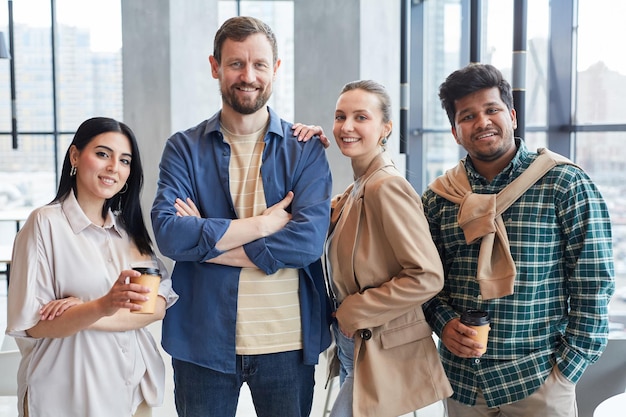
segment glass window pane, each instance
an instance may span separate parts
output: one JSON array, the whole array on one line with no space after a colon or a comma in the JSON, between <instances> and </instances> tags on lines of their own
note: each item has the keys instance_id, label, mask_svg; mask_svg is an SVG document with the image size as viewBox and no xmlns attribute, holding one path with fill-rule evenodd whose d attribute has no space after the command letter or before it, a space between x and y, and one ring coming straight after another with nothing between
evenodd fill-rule
<instances>
[{"instance_id":1,"label":"glass window pane","mask_svg":"<svg viewBox=\"0 0 626 417\"><path fill-rule=\"evenodd\" d=\"M20 1L13 1L14 31L14 41L15 49L14 53L17 123L18 131L41 132L48 132L53 130L52 95L52 60L50 6L50 0L33 0L28 2ZM35 9L39 13L32 13Z\"/></svg>"},{"instance_id":2,"label":"glass window pane","mask_svg":"<svg viewBox=\"0 0 626 417\"><path fill-rule=\"evenodd\" d=\"M450 125L445 112L442 108L438 96L438 90L440 85L450 73L464 65L461 61L461 6L460 1L448 1L446 2L427 2L423 3L425 16L424 21L424 76L422 85L423 91L423 107L424 127L431 129L449 129Z\"/></svg>"},{"instance_id":3,"label":"glass window pane","mask_svg":"<svg viewBox=\"0 0 626 417\"><path fill-rule=\"evenodd\" d=\"M525 112L526 126L547 126L547 104L548 48L550 3L543 0L528 0L527 5L527 31ZM485 35L482 53L482 62L491 64L500 69L507 80L512 83L513 43L514 13L514 2L510 0L488 0L483 3L483 31Z\"/></svg>"},{"instance_id":4,"label":"glass window pane","mask_svg":"<svg viewBox=\"0 0 626 417\"><path fill-rule=\"evenodd\" d=\"M447 170L458 164L460 155L465 155L465 151L456 143L452 134L448 132L446 133L439 133L425 134L424 139L426 146L426 153L428 157L425 163L425 184L429 184L436 178L441 175Z\"/></svg>"},{"instance_id":5,"label":"glass window pane","mask_svg":"<svg viewBox=\"0 0 626 417\"><path fill-rule=\"evenodd\" d=\"M450 73L464 65L461 61L462 32L461 21L462 10L460 1L451 0L444 2L424 2L424 26L423 30L424 42L423 79L421 85L423 93L421 99L423 103L419 105L423 114L423 124L425 129L442 133L424 133L423 138L425 147L423 166L424 171L423 182L416 187L423 190L435 178L458 162L461 149L455 142L450 130L450 123L438 97L438 90L440 85Z\"/></svg>"},{"instance_id":6,"label":"glass window pane","mask_svg":"<svg viewBox=\"0 0 626 417\"><path fill-rule=\"evenodd\" d=\"M525 109L526 113L526 126L537 126L542 127L547 126L548 114L548 65L548 47L549 29L550 3L543 0L529 0L527 12L528 19L527 32L526 83L526 91L525 95L526 103Z\"/></svg>"},{"instance_id":7,"label":"glass window pane","mask_svg":"<svg viewBox=\"0 0 626 417\"><path fill-rule=\"evenodd\" d=\"M623 17L626 13L626 2L617 2L610 0L579 0L578 51L578 63L577 98L576 103L577 107L576 124L596 123L603 124L615 123L622 124L626 123L626 117L622 109L623 105L623 98L626 94L626 60L623 53L623 41L626 37L626 26L623 22Z\"/></svg>"},{"instance_id":8,"label":"glass window pane","mask_svg":"<svg viewBox=\"0 0 626 417\"><path fill-rule=\"evenodd\" d=\"M74 131L83 120L93 116L108 116L119 120L123 119L122 66L121 4L119 0L105 2L93 0L56 0L58 31L57 42L57 88L59 108L59 130L64 131Z\"/></svg>"},{"instance_id":9,"label":"glass window pane","mask_svg":"<svg viewBox=\"0 0 626 417\"><path fill-rule=\"evenodd\" d=\"M529 132L527 131L524 139L526 143L526 145L529 150L535 151L539 148L543 148L547 147L547 134L544 132Z\"/></svg>"},{"instance_id":10,"label":"glass window pane","mask_svg":"<svg viewBox=\"0 0 626 417\"><path fill-rule=\"evenodd\" d=\"M499 69L507 80L511 80L512 55L513 45L513 0L488 0L483 2L483 14L482 24L484 25L483 29L482 62L493 65Z\"/></svg>"},{"instance_id":11,"label":"glass window pane","mask_svg":"<svg viewBox=\"0 0 626 417\"><path fill-rule=\"evenodd\" d=\"M608 205L613 227L613 244L617 294L611 301L610 310L611 314L626 314L626 184L624 180L624 172L626 172L626 153L624 145L625 132L608 132L599 133L577 133L576 138L576 162L587 172L597 185L602 193ZM602 152L597 151L601 148Z\"/></svg>"},{"instance_id":12,"label":"glass window pane","mask_svg":"<svg viewBox=\"0 0 626 417\"><path fill-rule=\"evenodd\" d=\"M10 59L0 59L0 132L9 132L11 128L11 120L10 81ZM0 32L2 32L3 37L0 42L4 42L4 46L8 52L10 48L9 44L8 21L8 13L6 5L6 1L0 1ZM0 135L0 141L9 140L4 136Z\"/></svg>"},{"instance_id":13,"label":"glass window pane","mask_svg":"<svg viewBox=\"0 0 626 417\"><path fill-rule=\"evenodd\" d=\"M12 150L10 141L0 141L0 160L2 164L0 171L0 210L5 213L12 212L29 211L33 208L49 203L55 194L56 186L53 137L49 135L20 135L20 149ZM8 227L4 222L0 222L0 245L11 245L14 237L14 227L11 223Z\"/></svg>"},{"instance_id":14,"label":"glass window pane","mask_svg":"<svg viewBox=\"0 0 626 417\"><path fill-rule=\"evenodd\" d=\"M46 204L54 197L56 186L53 145L53 137L48 135L20 135L20 149L13 150L9 141L0 141L0 209L0 246L11 249L18 225L21 225L33 208ZM6 282L1 283L6 289ZM0 316L0 321L6 318Z\"/></svg>"},{"instance_id":15,"label":"glass window pane","mask_svg":"<svg viewBox=\"0 0 626 417\"><path fill-rule=\"evenodd\" d=\"M58 129L73 132L84 119L96 115L105 115L119 119L123 117L121 49L121 10L119 1L75 0L56 0L56 13L58 28L56 35L56 52L57 107L59 116ZM33 172L51 176L51 181L39 180L37 189L29 188L22 185L17 188L28 194L19 198L26 200L23 204L36 206L49 202L56 188L55 167L60 166L68 142L59 144L59 162L55 158L53 136L26 136L24 132L52 133L54 113L52 61L51 5L49 0L34 0L27 2L12 2L15 32L15 72L17 96L16 100L19 146L18 150L9 149L10 136L5 135L0 150L0 175L14 176L32 184ZM10 120L10 111L0 107L4 120ZM8 27L8 12L1 12L0 19L6 20ZM5 0L1 6L9 6ZM30 158L22 157L29 152Z\"/></svg>"},{"instance_id":16,"label":"glass window pane","mask_svg":"<svg viewBox=\"0 0 626 417\"><path fill-rule=\"evenodd\" d=\"M10 107L0 106L1 117L3 121L2 130L7 132L0 142L0 210L6 218L12 212L29 211L34 207L48 203L54 194L56 181L53 137L45 134L27 134L23 132L50 132L53 128L51 20L50 0L33 0L28 2L12 2L14 38L13 62L15 66L16 110L19 149L12 149L11 138L8 133L10 129L11 111ZM4 28L8 28L8 1L0 1L0 21ZM2 68L2 76L8 81L0 83L2 92L9 98L9 61L6 61L6 68ZM0 244L11 245L14 234L2 228ZM9 121L9 125L5 126L5 121ZM9 35L7 29L7 43Z\"/></svg>"}]
</instances>

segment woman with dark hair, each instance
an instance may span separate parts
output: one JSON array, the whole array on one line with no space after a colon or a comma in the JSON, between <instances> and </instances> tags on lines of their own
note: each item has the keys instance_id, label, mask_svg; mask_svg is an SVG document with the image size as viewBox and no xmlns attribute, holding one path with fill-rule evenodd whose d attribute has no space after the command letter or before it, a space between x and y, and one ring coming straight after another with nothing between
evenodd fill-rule
<instances>
[{"instance_id":1,"label":"woman with dark hair","mask_svg":"<svg viewBox=\"0 0 626 417\"><path fill-rule=\"evenodd\" d=\"M155 343L145 326L164 317L165 311L177 298L163 264L155 255L143 218L140 203L143 174L136 138L128 126L110 118L97 117L86 120L79 127L66 153L57 194L51 203L33 211L15 239L8 299L8 334L15 337L22 355L18 376L19 416L69 416L112 417L129 416L162 403L164 389L164 364ZM141 274L134 267L159 268L162 276L155 314L130 314L142 308L138 303L147 300L148 288L128 281Z\"/></svg>"}]
</instances>

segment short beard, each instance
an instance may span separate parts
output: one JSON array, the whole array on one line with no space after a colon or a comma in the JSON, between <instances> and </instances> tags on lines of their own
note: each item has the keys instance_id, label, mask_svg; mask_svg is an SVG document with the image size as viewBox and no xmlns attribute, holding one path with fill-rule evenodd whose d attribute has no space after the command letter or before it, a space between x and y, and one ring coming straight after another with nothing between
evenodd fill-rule
<instances>
[{"instance_id":1,"label":"short beard","mask_svg":"<svg viewBox=\"0 0 626 417\"><path fill-rule=\"evenodd\" d=\"M222 89L221 91L222 99L232 108L237 112L245 115L252 114L264 107L269 99L271 94L271 90L266 93L268 94L261 93L257 96L256 100L252 103L248 102L243 102L236 99L234 94L229 94L229 92Z\"/></svg>"}]
</instances>

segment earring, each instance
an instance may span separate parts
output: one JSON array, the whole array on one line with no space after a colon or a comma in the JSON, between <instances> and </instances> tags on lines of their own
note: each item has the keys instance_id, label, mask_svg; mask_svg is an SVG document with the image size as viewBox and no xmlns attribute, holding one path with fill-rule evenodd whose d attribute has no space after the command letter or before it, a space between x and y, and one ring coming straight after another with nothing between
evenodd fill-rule
<instances>
[{"instance_id":1,"label":"earring","mask_svg":"<svg viewBox=\"0 0 626 417\"><path fill-rule=\"evenodd\" d=\"M126 193L128 190L128 183L125 183L122 189L118 192L117 196L118 198L117 202L117 206L113 211L116 216L120 215L122 211L122 194Z\"/></svg>"},{"instance_id":2,"label":"earring","mask_svg":"<svg viewBox=\"0 0 626 417\"><path fill-rule=\"evenodd\" d=\"M387 142L387 138L385 137L383 137L381 141L381 146L385 146Z\"/></svg>"},{"instance_id":3,"label":"earring","mask_svg":"<svg viewBox=\"0 0 626 417\"><path fill-rule=\"evenodd\" d=\"M77 171L77 170L76 166L72 166L70 170L70 174L68 174L72 177L76 175Z\"/></svg>"}]
</instances>

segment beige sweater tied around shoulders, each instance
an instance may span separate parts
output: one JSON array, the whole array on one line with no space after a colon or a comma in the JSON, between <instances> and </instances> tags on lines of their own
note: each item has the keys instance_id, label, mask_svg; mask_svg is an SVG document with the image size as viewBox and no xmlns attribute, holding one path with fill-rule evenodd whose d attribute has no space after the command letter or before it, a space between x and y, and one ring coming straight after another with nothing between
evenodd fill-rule
<instances>
[{"instance_id":1,"label":"beige sweater tied around shoulders","mask_svg":"<svg viewBox=\"0 0 626 417\"><path fill-rule=\"evenodd\" d=\"M497 194L477 194L472 192L467 176L464 158L456 166L429 184L432 191L455 204L459 204L458 221L468 245L481 240L477 265L477 278L482 298L486 300L502 297L513 294L515 277L517 273L515 263L511 255L508 237L501 214L534 184L556 165L563 164L575 165L569 159L540 147L538 157L522 174Z\"/></svg>"}]
</instances>

